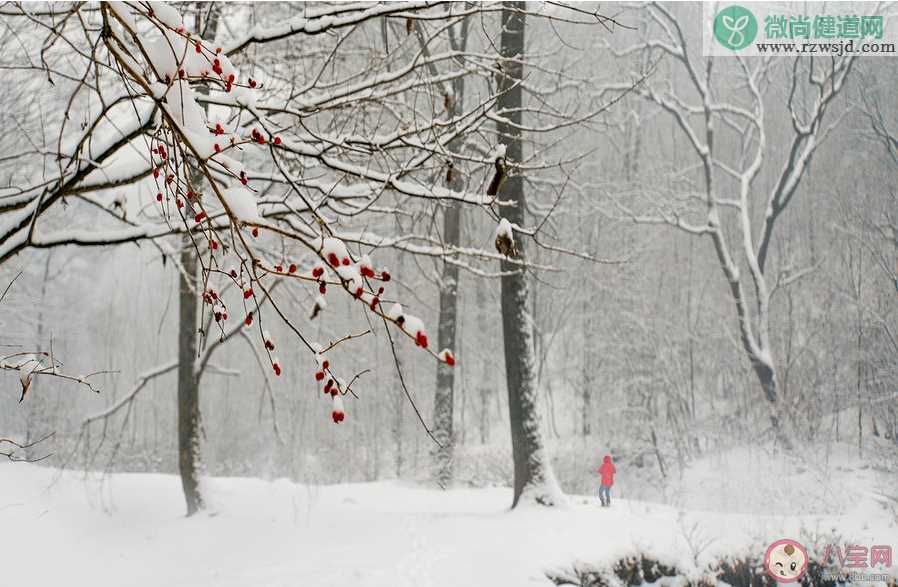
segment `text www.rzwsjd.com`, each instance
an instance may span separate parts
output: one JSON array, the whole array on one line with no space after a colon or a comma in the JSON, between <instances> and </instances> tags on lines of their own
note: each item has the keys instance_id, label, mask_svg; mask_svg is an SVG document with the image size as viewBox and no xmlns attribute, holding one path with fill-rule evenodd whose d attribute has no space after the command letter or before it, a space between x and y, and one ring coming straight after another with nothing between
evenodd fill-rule
<instances>
[{"instance_id":1,"label":"text www.rzwsjd.com","mask_svg":"<svg viewBox=\"0 0 898 587\"><path fill-rule=\"evenodd\" d=\"M818 54L839 56L845 54L879 54L896 53L896 43L874 42L834 41L836 42L823 42L755 43L757 50L761 54Z\"/></svg>"}]
</instances>

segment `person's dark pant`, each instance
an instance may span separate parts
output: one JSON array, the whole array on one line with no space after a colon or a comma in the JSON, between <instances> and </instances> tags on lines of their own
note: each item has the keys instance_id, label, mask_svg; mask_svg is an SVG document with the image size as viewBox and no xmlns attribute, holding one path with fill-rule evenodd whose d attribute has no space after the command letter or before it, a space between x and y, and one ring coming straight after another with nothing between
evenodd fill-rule
<instances>
[{"instance_id":1,"label":"person's dark pant","mask_svg":"<svg viewBox=\"0 0 898 587\"><path fill-rule=\"evenodd\" d=\"M599 491L599 495L601 502L603 506L610 506L610 492L611 486L601 485Z\"/></svg>"}]
</instances>

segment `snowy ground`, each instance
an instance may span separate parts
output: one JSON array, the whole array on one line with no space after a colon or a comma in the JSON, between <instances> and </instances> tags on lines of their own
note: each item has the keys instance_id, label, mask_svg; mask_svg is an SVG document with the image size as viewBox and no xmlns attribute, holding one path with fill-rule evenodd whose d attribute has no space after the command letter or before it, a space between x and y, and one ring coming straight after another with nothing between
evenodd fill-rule
<instances>
[{"instance_id":1,"label":"snowy ground","mask_svg":"<svg viewBox=\"0 0 898 587\"><path fill-rule=\"evenodd\" d=\"M214 498L213 513L185 520L178 477L147 474L115 474L104 479L71 472L58 477L54 469L19 463L0 463L0 527L5 538L0 559L0 585L183 586L447 586L548 585L544 571L576 562L601 563L642 549L687 568L696 558L702 566L715 554L763 553L763 546L780 537L803 537L810 542L835 530L843 539L861 543L892 544L898 555L898 530L893 513L884 508L874 470L834 470L829 483L824 483L809 470L776 473L776 483L749 467L755 453L737 452L698 463L667 491L673 501L691 509L617 499L611 509L600 509L593 498L575 497L566 509L526 508L509 513L510 489L461 489L445 492L394 482L311 487L285 481L227 478L209 479L207 490ZM770 515L744 513L757 507L756 499L764 494L782 497L769 505ZM813 511L837 504L835 515Z\"/></svg>"}]
</instances>

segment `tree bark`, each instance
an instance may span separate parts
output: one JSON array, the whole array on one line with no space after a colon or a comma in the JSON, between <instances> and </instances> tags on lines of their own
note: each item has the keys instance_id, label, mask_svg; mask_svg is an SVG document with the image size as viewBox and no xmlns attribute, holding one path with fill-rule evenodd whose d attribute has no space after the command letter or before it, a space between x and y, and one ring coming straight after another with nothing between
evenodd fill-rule
<instances>
[{"instance_id":1,"label":"tree bark","mask_svg":"<svg viewBox=\"0 0 898 587\"><path fill-rule=\"evenodd\" d=\"M184 236L180 257L181 269L179 273L178 392L179 470L187 509L187 517L191 516L205 507L200 478L203 472L202 459L202 427L199 390L201 373L196 371L196 360L199 350L199 318L198 311L199 297L197 289L199 264L195 246L189 236ZM215 38L219 19L218 9L212 8L204 22L200 17L201 11L197 10L197 30L206 38ZM203 181L202 175L194 171L190 181L198 187ZM196 87L199 94L208 94L208 88L204 83ZM208 104L202 107L208 113Z\"/></svg>"},{"instance_id":2,"label":"tree bark","mask_svg":"<svg viewBox=\"0 0 898 587\"><path fill-rule=\"evenodd\" d=\"M188 238L184 241L180 257L182 268L179 279L178 380L179 467L188 517L205 507L200 487L201 463L201 419L199 397L199 383L195 368L195 360L197 356L198 298L195 288L197 271L197 258L193 243Z\"/></svg>"},{"instance_id":3,"label":"tree bark","mask_svg":"<svg viewBox=\"0 0 898 587\"><path fill-rule=\"evenodd\" d=\"M434 407L434 435L439 443L434 455L434 479L439 486L445 488L451 483L453 475L453 455L454 443L453 424L454 402L454 368L440 361L437 367ZM457 265L444 262L442 271L440 293L440 310L438 332L438 349L455 349L456 339L459 270ZM459 241L461 209L457 203L450 203L444 211L443 226L443 240L446 245L457 245ZM460 177L449 183L452 189L460 191L464 188Z\"/></svg>"},{"instance_id":4,"label":"tree bark","mask_svg":"<svg viewBox=\"0 0 898 587\"><path fill-rule=\"evenodd\" d=\"M439 443L434 452L434 481L442 488L448 487L452 482L455 438L453 428L455 371L453 367L440 362L437 367L434 407L434 436ZM459 268L455 264L444 262L441 277L439 307L438 348L456 350L456 340ZM457 202L449 201L443 209L443 241L446 246L458 246L460 242L461 208ZM452 95L445 97L447 116L450 120L454 119L464 101L464 77L459 77L452 85ZM454 191L461 192L466 187L460 170L453 167L451 161L446 180L447 186ZM450 40L454 49L464 49L467 41L467 20L461 24L460 38L457 43L450 29ZM458 145L454 141L449 146L452 151Z\"/></svg>"},{"instance_id":5,"label":"tree bark","mask_svg":"<svg viewBox=\"0 0 898 587\"><path fill-rule=\"evenodd\" d=\"M526 272L507 259L502 261L501 298L505 362L514 468L514 490L512 508L524 497L545 505L553 505L561 497L543 443L535 368L532 323L528 310L530 296ZM500 97L497 105L502 119L497 125L499 135L506 147L506 158L512 164L522 161L521 113L522 97L520 82L523 78L523 67L520 59L524 51L525 16L523 2L504 2L502 12ZM523 226L526 207L523 179L519 174L513 173L502 184L499 200L514 202L502 208L502 214L511 224ZM521 238L516 238L514 256L519 261L525 260L525 248Z\"/></svg>"}]
</instances>

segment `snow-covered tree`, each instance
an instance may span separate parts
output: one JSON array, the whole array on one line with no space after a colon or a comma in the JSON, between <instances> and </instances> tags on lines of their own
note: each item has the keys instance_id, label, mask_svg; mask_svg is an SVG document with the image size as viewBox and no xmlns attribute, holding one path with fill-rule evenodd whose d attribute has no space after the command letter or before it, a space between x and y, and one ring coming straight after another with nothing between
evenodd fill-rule
<instances>
[{"instance_id":1,"label":"snow-covered tree","mask_svg":"<svg viewBox=\"0 0 898 587\"><path fill-rule=\"evenodd\" d=\"M800 58L788 59L786 106L791 127L784 162L780 163L772 152L771 135L778 135L781 128L770 116L776 99L771 89L775 83L777 65L787 61L767 58L754 60L735 58L726 61L736 65L724 74L714 59L701 57L699 48L689 44L675 9L655 2L645 8L658 31L658 37L636 43L616 53L623 58L635 56L640 69L633 74L642 77L647 71L646 51L653 56L649 63L664 59L683 70L689 89L656 84L650 79L638 85L636 91L673 119L694 156L696 166L672 171L681 179L669 194L658 188L637 203L620 202L620 207L638 223L667 224L689 234L709 238L727 283L738 326L741 346L750 363L768 405L773 432L785 445L791 445L789 416L782 402L777 357L771 338L771 300L774 293L806 275L815 267L770 269L770 258L778 223L798 192L814 154L842 118L826 115L844 87L856 58L850 55L826 61ZM759 179L762 168L778 165L773 184L768 190ZM735 139L740 146L734 157L730 143ZM601 90L621 88L610 84Z\"/></svg>"},{"instance_id":2,"label":"snow-covered tree","mask_svg":"<svg viewBox=\"0 0 898 587\"><path fill-rule=\"evenodd\" d=\"M511 202L502 208L503 216L496 230L495 241L497 250L503 253L502 304L505 362L514 467L513 507L522 499L553 506L563 499L554 476L544 442L542 430L542 415L537 381L528 277L515 261L525 259L525 246L521 238L515 235L514 226L525 226L526 203L523 176L516 172L494 186L499 196ZM516 163L524 161L521 124L523 116L521 82L524 78L523 63L517 57L524 54L526 17L523 3L508 2L503 4L501 45L502 65L500 109L503 118L497 125L503 144L497 155L498 166L505 166L506 160Z\"/></svg>"},{"instance_id":3,"label":"snow-covered tree","mask_svg":"<svg viewBox=\"0 0 898 587\"><path fill-rule=\"evenodd\" d=\"M21 89L34 94L34 101L16 100L29 145L3 140L9 154L0 163L10 176L0 204L0 264L29 248L150 244L181 274L180 390L182 475L196 477L200 434L197 393L203 357L237 332L251 339L267 370L277 378L286 372L277 351L299 348L314 358L315 370L303 374L331 399L329 418L338 423L352 417L352 401L366 370L332 360L333 349L379 330L392 347L403 339L438 362L437 443L443 479L451 461L452 367L451 287L460 269L482 276L509 275L528 267L524 256L461 243L456 232L463 206L499 223L501 203L487 185L501 178L494 126L502 136L521 132L520 104L507 116L494 110L529 83L502 70L523 47L503 52L500 65L489 38L465 44L457 37L471 18L499 21L502 5L422 2L323 5L171 4L159 2L102 2L98 4L7 5L10 34L24 39L3 63L26 72ZM402 254L438 260L444 268L446 326L435 345L423 320L398 288L383 259ZM316 340L307 322L330 310L340 295L369 328L327 342ZM546 161L525 162L516 154L510 186L529 168L546 168ZM272 340L266 327L276 322L285 326L293 340ZM513 12L550 20L553 15L518 4ZM169 370L167 363L142 374L134 388ZM574 125L577 119L553 113L556 122L537 131ZM444 231L435 231L427 218L444 209ZM202 501L192 481L187 510L194 512ZM522 251L529 234L521 219L515 237ZM295 300L307 310L299 317L288 308ZM97 415L100 419L129 404L125 401ZM188 296L202 300L194 318ZM501 262L501 273L484 269ZM185 335L196 324L198 338ZM187 355L200 357L185 366Z\"/></svg>"}]
</instances>

